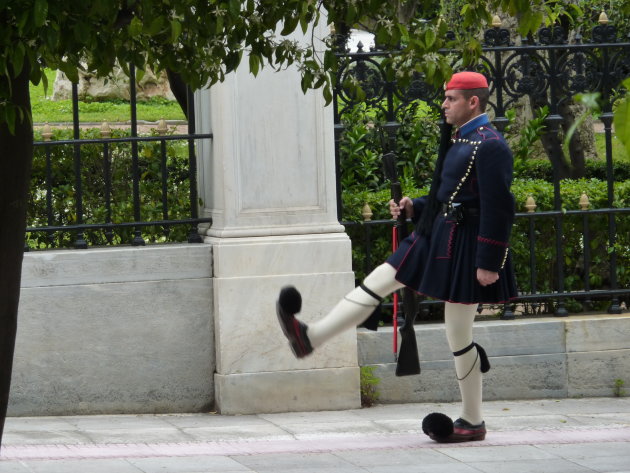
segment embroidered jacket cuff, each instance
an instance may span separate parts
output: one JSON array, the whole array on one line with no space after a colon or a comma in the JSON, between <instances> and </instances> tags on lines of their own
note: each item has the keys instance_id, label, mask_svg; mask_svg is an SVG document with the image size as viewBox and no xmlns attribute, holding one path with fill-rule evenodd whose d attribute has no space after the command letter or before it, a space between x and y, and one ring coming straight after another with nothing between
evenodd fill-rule
<instances>
[{"instance_id":1,"label":"embroidered jacket cuff","mask_svg":"<svg viewBox=\"0 0 630 473\"><path fill-rule=\"evenodd\" d=\"M498 272L504 265L509 247L508 242L503 242L480 236L477 236L476 266L485 270Z\"/></svg>"}]
</instances>

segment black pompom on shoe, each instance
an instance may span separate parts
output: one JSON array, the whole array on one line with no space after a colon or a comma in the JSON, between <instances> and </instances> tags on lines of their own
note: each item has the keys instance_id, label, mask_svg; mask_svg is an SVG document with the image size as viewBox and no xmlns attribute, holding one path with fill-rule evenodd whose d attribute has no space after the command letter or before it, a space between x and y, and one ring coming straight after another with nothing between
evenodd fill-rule
<instances>
[{"instance_id":1,"label":"black pompom on shoe","mask_svg":"<svg viewBox=\"0 0 630 473\"><path fill-rule=\"evenodd\" d=\"M282 288L279 295L278 302L284 311L288 314L293 315L301 311L302 300L301 295L295 287L291 286L287 286Z\"/></svg>"},{"instance_id":2,"label":"black pompom on shoe","mask_svg":"<svg viewBox=\"0 0 630 473\"><path fill-rule=\"evenodd\" d=\"M313 349L306 334L308 326L295 318L295 314L300 312L302 303L302 299L298 290L292 286L285 286L280 292L276 305L276 310L279 322L283 332L290 344L292 350L297 358L302 358L312 353Z\"/></svg>"},{"instance_id":3,"label":"black pompom on shoe","mask_svg":"<svg viewBox=\"0 0 630 473\"><path fill-rule=\"evenodd\" d=\"M438 438L445 438L453 434L454 428L452 419L446 415L441 413L431 413L424 418L422 422L422 429L424 433L434 440Z\"/></svg>"}]
</instances>

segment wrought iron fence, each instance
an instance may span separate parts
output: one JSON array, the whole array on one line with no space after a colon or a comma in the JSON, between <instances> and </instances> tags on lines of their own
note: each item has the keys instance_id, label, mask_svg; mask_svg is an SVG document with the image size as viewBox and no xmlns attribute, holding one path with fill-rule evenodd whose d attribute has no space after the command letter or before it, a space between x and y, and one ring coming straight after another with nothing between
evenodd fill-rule
<instances>
[{"instance_id":1,"label":"wrought iron fence","mask_svg":"<svg viewBox=\"0 0 630 473\"><path fill-rule=\"evenodd\" d=\"M540 106L546 105L550 111L544 122L558 144L562 142L561 135L567 120L562 114L563 108L578 93L599 93L602 105L598 118L604 124L607 197L604 207L590 210L565 210L566 203L561 198L561 181L558 166L562 161L561 146L548 145L546 150L553 165L553 210L520 213L516 215L517 225L525 225L528 243L521 256L529 262L529 267L517 267L519 273L527 272L528 287L519 287L519 297L513 302L535 308L541 304L551 304L556 316L568 315L566 304L568 300L579 300L588 309L594 299L606 298L609 313L621 313L621 300L629 301L630 285L621 288L617 277L629 265L630 241L619 238L618 228L621 221L626 232L630 208L615 206L612 138L613 107L621 81L630 76L630 42L618 38L614 27L603 22L592 30L590 40L586 41L578 34L568 43L566 33L559 27L540 29L536 42L521 39L517 45L510 42L510 31L496 26L486 32L482 55L473 69L487 76L491 93L490 114L496 128L503 131L508 123L507 111L525 96ZM364 51L360 43L357 53L342 51L337 53L342 63L334 96L335 146L338 183L338 216L348 229L360 226L361 230L352 245L364 247L366 269L372 266L371 256L374 227L392 224L386 220L352 222L342 207L341 173L342 167L341 144L344 138L344 114L360 105L375 110L380 114L389 149L396 148L395 135L402 124L398 118L399 110L415 101L421 101L439 111L441 90L431 86L418 76L407 87L402 87L394 80L388 80L380 60L397 52L376 50ZM572 252L579 251L581 288L568 290L565 283L570 273L565 266L568 239L565 234L565 226L576 218L583 222L576 248L569 248ZM555 250L546 272L549 290L540 290L541 268L536 256L541 243L536 235L541 222L551 223ZM593 288L590 271L592 262L590 249L595 239L605 245L607 258L606 281ZM604 235L595 235L592 221L596 214L606 219ZM359 100L345 86L348 81L360 85L365 97ZM505 304L502 318L514 318L514 304ZM620 249L623 255L622 266L618 261Z\"/></svg>"},{"instance_id":2,"label":"wrought iron fence","mask_svg":"<svg viewBox=\"0 0 630 473\"><path fill-rule=\"evenodd\" d=\"M102 127L98 136L87 137L82 136L78 105L79 101L77 84L72 84L73 122L71 138L51 140L52 135L50 127L45 127L40 141L34 141L35 154L39 159L34 164L32 192L29 207L26 249L66 246L82 249L91 245L126 244L138 246L147 244L142 232L149 227L159 227L163 235L162 240L197 242L203 241L197 231L197 224L212 221L198 216L197 165L194 141L201 139L212 139L212 134L196 134L193 94L188 92L188 117L187 134L170 134L164 122L149 135L139 137L136 101L135 70L130 66L130 111L129 132L115 134L107 124ZM179 146L179 153L187 157L174 162L173 146ZM69 156L73 162L66 162Z\"/></svg>"}]
</instances>

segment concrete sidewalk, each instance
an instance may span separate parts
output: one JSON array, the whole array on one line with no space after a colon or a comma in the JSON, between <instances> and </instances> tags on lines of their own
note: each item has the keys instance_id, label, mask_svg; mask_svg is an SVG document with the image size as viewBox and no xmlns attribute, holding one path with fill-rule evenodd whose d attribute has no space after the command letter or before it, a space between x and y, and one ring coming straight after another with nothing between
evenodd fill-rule
<instances>
[{"instance_id":1,"label":"concrete sidewalk","mask_svg":"<svg viewBox=\"0 0 630 473\"><path fill-rule=\"evenodd\" d=\"M485 419L489 432L485 441L453 445L438 445L421 432L421 420L429 412L440 411L456 419L460 404L409 404L383 405L357 410L233 416L210 414L12 418L7 419L0 460L0 473L152 473L289 472L310 473L469 473L473 472L516 473L630 472L630 398L585 398L577 399L510 401L485 402Z\"/></svg>"}]
</instances>

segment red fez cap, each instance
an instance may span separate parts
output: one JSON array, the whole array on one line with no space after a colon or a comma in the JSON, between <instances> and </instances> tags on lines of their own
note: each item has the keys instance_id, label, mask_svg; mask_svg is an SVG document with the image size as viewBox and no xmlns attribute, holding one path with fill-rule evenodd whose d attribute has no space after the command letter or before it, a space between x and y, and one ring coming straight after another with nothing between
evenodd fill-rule
<instances>
[{"instance_id":1,"label":"red fez cap","mask_svg":"<svg viewBox=\"0 0 630 473\"><path fill-rule=\"evenodd\" d=\"M488 88L488 85L486 77L480 73L468 71L454 73L452 77L445 87L445 90L467 90L481 88Z\"/></svg>"}]
</instances>

